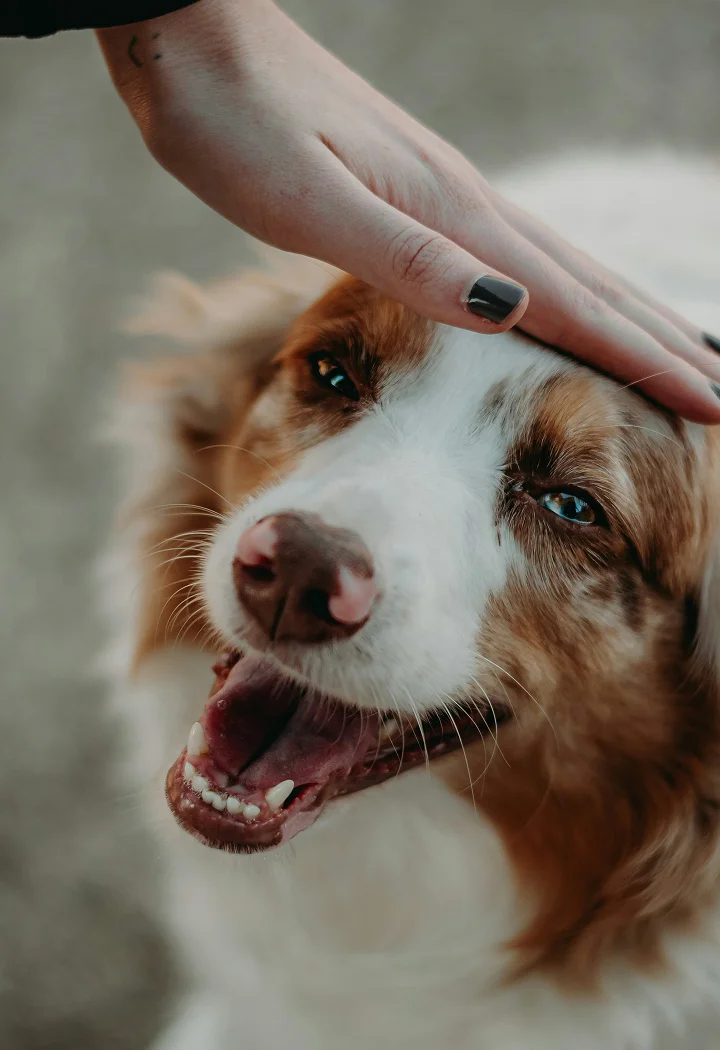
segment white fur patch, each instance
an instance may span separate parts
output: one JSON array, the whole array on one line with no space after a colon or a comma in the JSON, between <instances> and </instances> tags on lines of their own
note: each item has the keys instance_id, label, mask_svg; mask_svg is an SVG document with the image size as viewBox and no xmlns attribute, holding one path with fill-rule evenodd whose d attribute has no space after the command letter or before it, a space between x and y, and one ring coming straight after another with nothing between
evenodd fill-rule
<instances>
[{"instance_id":1,"label":"white fur patch","mask_svg":"<svg viewBox=\"0 0 720 1050\"><path fill-rule=\"evenodd\" d=\"M502 588L509 565L521 558L509 533L495 528L494 513L509 441L498 421L483 416L483 402L499 381L518 382L526 390L568 367L561 359L510 335L488 337L442 327L429 359L419 369L394 377L367 416L348 430L308 451L292 473L232 514L215 538L205 564L204 584L211 618L231 641L245 638L246 615L235 597L231 568L235 547L242 532L263 517L280 512L312 512L331 525L351 529L360 536L374 559L381 597L367 625L343 647L298 650L291 645L276 645L273 652L285 667L310 679L322 690L351 699L356 704L414 713L435 707L468 687L476 664L476 639L489 594Z\"/></svg>"}]
</instances>

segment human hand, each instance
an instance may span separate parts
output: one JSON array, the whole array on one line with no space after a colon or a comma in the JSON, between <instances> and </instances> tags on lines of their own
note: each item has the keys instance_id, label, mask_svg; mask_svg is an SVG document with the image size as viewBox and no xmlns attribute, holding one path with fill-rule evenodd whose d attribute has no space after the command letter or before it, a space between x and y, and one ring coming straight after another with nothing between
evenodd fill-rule
<instances>
[{"instance_id":1,"label":"human hand","mask_svg":"<svg viewBox=\"0 0 720 1050\"><path fill-rule=\"evenodd\" d=\"M156 159L202 200L238 226L273 246L321 259L357 276L434 320L492 335L518 323L530 334L642 389L647 395L689 419L720 424L720 361L695 327L598 264L500 196L463 156L388 100L322 48L268 0L204 0L176 13L132 26L97 32L114 81Z\"/></svg>"}]
</instances>

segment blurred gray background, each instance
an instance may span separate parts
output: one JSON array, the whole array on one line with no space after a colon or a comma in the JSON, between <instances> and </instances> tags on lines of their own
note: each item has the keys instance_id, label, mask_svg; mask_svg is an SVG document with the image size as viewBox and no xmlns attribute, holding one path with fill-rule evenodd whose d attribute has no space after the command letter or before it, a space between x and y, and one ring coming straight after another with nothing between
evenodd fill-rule
<instances>
[{"instance_id":1,"label":"blurred gray background","mask_svg":"<svg viewBox=\"0 0 720 1050\"><path fill-rule=\"evenodd\" d=\"M205 208L153 163L112 88L91 33L74 33L39 42L0 41L0 668L0 1043L5 1050L143 1050L160 1023L174 985L172 963L151 918L158 861L131 802L111 787L110 766L117 731L104 715L103 697L85 675L101 641L89 568L108 528L116 495L104 451L88 440L118 361L129 348L114 329L124 303L156 268L178 268L199 279L232 270L248 254L244 237ZM486 174L569 145L661 144L716 153L720 146L720 3L713 0L294 0L284 5L302 24L359 71L470 155Z\"/></svg>"}]
</instances>

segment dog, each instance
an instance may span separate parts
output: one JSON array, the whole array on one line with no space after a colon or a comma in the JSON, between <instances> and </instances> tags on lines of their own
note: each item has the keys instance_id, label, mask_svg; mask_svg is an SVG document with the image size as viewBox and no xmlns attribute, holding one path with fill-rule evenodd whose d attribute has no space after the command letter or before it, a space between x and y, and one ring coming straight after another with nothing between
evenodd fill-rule
<instances>
[{"instance_id":1,"label":"dog","mask_svg":"<svg viewBox=\"0 0 720 1050\"><path fill-rule=\"evenodd\" d=\"M167 926L183 959L191 991L158 1045L165 1050L359 1050L369 1045L395 1050L653 1050L683 1045L720 1024L720 434L678 419L627 388L516 331L491 337L430 323L360 282L306 261L248 274L201 288L175 275L160 279L133 329L186 342L186 350L133 363L125 377L117 430L124 449L126 500L105 568L104 586L114 639L106 662L115 708L127 727L126 770L168 859L164 895ZM653 157L625 162L566 162L514 180L515 190L555 221L583 208L584 240L642 271L664 292L654 241L665 207L678 198L677 263L688 293L708 279L710 202L720 181L712 167ZM689 296L685 306L696 315L713 307Z\"/></svg>"}]
</instances>

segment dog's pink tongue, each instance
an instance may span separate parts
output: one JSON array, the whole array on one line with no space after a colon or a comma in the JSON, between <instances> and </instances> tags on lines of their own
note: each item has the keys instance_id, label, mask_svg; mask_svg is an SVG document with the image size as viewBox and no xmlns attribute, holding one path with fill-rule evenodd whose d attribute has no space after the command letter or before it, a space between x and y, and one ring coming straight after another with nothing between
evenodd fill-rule
<instances>
[{"instance_id":1,"label":"dog's pink tongue","mask_svg":"<svg viewBox=\"0 0 720 1050\"><path fill-rule=\"evenodd\" d=\"M229 776L236 777L264 748L268 747L289 720L303 693L300 688L283 680L274 667L260 657L244 656L235 664L221 688L211 696L202 719L211 757L215 765Z\"/></svg>"},{"instance_id":2,"label":"dog's pink tongue","mask_svg":"<svg viewBox=\"0 0 720 1050\"><path fill-rule=\"evenodd\" d=\"M325 782L332 776L349 772L354 763L362 759L377 738L377 720L307 694L304 688L284 678L274 666L261 657L245 656L232 669L225 683L210 699L202 719L211 758L217 767L249 788L266 790L284 780L293 779L296 786Z\"/></svg>"}]
</instances>

